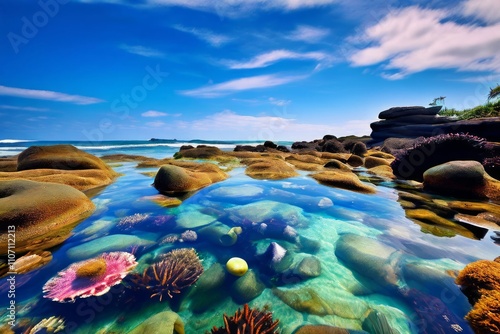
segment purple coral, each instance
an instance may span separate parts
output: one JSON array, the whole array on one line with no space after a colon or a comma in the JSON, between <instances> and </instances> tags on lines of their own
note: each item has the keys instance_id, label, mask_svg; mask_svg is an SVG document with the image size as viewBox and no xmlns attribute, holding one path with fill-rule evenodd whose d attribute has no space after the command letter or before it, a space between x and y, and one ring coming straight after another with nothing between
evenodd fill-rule
<instances>
[{"instance_id":1,"label":"purple coral","mask_svg":"<svg viewBox=\"0 0 500 334\"><path fill-rule=\"evenodd\" d=\"M126 252L112 252L108 253L104 253L98 257L91 259L74 263L47 282L43 287L44 297L60 302L73 302L78 297L83 298L102 295L109 291L112 286L119 284L122 280L137 264L134 255Z\"/></svg>"},{"instance_id":2,"label":"purple coral","mask_svg":"<svg viewBox=\"0 0 500 334\"><path fill-rule=\"evenodd\" d=\"M403 150L392 163L391 166L395 175L401 178L422 181L424 172L430 168L454 160L473 160L482 162L484 158L491 155L491 150L488 146L487 141L483 138L461 133L456 134L453 133L449 134L444 134L427 138L414 144L410 149Z\"/></svg>"}]
</instances>

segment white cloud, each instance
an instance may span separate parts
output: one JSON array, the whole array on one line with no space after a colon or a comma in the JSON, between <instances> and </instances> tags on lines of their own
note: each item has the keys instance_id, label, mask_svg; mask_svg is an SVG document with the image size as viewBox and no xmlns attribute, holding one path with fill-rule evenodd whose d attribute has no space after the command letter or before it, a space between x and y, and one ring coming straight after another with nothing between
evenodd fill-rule
<instances>
[{"instance_id":1,"label":"white cloud","mask_svg":"<svg viewBox=\"0 0 500 334\"><path fill-rule=\"evenodd\" d=\"M146 117L161 117L168 116L168 114L166 113L153 110L149 110L149 111L142 113L141 116Z\"/></svg>"},{"instance_id":2,"label":"white cloud","mask_svg":"<svg viewBox=\"0 0 500 334\"><path fill-rule=\"evenodd\" d=\"M147 122L145 125L149 127L156 128L162 127L166 127L168 125L165 122L161 121L156 121L152 122Z\"/></svg>"},{"instance_id":3,"label":"white cloud","mask_svg":"<svg viewBox=\"0 0 500 334\"><path fill-rule=\"evenodd\" d=\"M376 24L366 29L363 35L357 39L366 42L370 45L350 55L350 62L355 66L366 66L383 63L386 70L391 70L391 73L382 74L389 79L400 79L409 74L431 69L457 69L461 71L487 71L499 73L500 69L500 24L485 26L462 24L452 21L451 13L444 10L423 9L418 7L409 7L404 9L392 11Z\"/></svg>"},{"instance_id":4,"label":"white cloud","mask_svg":"<svg viewBox=\"0 0 500 334\"><path fill-rule=\"evenodd\" d=\"M468 0L463 3L462 10L464 14L468 16L472 16L482 20L487 23L500 23L500 2L497 0Z\"/></svg>"},{"instance_id":5,"label":"white cloud","mask_svg":"<svg viewBox=\"0 0 500 334\"><path fill-rule=\"evenodd\" d=\"M277 86L300 80L305 78L308 76L283 76L281 77L277 75L261 75L259 76L247 77L224 82L191 90L180 91L181 94L188 96L207 98L217 97L240 91L262 88Z\"/></svg>"},{"instance_id":6,"label":"white cloud","mask_svg":"<svg viewBox=\"0 0 500 334\"><path fill-rule=\"evenodd\" d=\"M209 30L205 29L191 28L180 25L174 25L173 28L182 32L189 33L215 47L219 47L231 41L233 39L222 34L218 34Z\"/></svg>"},{"instance_id":7,"label":"white cloud","mask_svg":"<svg viewBox=\"0 0 500 334\"><path fill-rule=\"evenodd\" d=\"M273 50L273 51L261 54L249 60L241 62L235 61L223 61L229 68L234 69L250 69L266 67L272 65L272 64L282 60L292 59L297 60L312 60L326 62L328 63L331 62L331 57L325 53L321 52L312 52L300 53L287 50Z\"/></svg>"},{"instance_id":8,"label":"white cloud","mask_svg":"<svg viewBox=\"0 0 500 334\"><path fill-rule=\"evenodd\" d=\"M0 105L0 109L20 110L23 111L31 111L42 112L50 110L47 108L27 107L23 107L7 105Z\"/></svg>"},{"instance_id":9,"label":"white cloud","mask_svg":"<svg viewBox=\"0 0 500 334\"><path fill-rule=\"evenodd\" d=\"M0 84L0 95L10 96L31 99L47 100L61 102L65 102L82 105L86 105L100 103L106 101L96 98L77 95L71 95L63 93L51 91L41 90L37 90L18 88L2 86Z\"/></svg>"},{"instance_id":10,"label":"white cloud","mask_svg":"<svg viewBox=\"0 0 500 334\"><path fill-rule=\"evenodd\" d=\"M227 139L268 140L289 140L293 139L310 140L320 138L325 134L333 134L337 136L352 135L365 135L371 132L369 124L375 120L353 120L344 122L340 125L330 125L322 124L302 123L292 118L272 116L257 116L241 115L229 110L223 111L192 122L179 122L176 127L190 130L203 137L207 138L214 137Z\"/></svg>"},{"instance_id":11,"label":"white cloud","mask_svg":"<svg viewBox=\"0 0 500 334\"><path fill-rule=\"evenodd\" d=\"M310 43L315 43L321 40L330 34L330 29L311 27L313 26L300 25L293 31L287 36L288 39Z\"/></svg>"},{"instance_id":12,"label":"white cloud","mask_svg":"<svg viewBox=\"0 0 500 334\"><path fill-rule=\"evenodd\" d=\"M336 0L258 0L216 0L218 1L210 0L147 0L148 5L180 6L203 11L213 12L223 16L236 16L247 15L252 12L260 10L282 10L286 11L330 5L338 1Z\"/></svg>"},{"instance_id":13,"label":"white cloud","mask_svg":"<svg viewBox=\"0 0 500 334\"><path fill-rule=\"evenodd\" d=\"M277 99L273 97L271 97L268 99L271 104L278 106L283 107L291 103L292 102L291 100Z\"/></svg>"},{"instance_id":14,"label":"white cloud","mask_svg":"<svg viewBox=\"0 0 500 334\"><path fill-rule=\"evenodd\" d=\"M160 51L148 47L137 45L133 46L124 44L120 46L120 48L132 54L134 54L146 57L163 57L166 55Z\"/></svg>"}]
</instances>

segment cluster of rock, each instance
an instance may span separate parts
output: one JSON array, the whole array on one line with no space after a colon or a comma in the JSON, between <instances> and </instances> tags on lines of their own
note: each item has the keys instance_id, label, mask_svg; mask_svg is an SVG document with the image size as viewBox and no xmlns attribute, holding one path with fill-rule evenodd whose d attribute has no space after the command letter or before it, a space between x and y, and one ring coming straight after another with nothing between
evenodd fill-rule
<instances>
[{"instance_id":1,"label":"cluster of rock","mask_svg":"<svg viewBox=\"0 0 500 334\"><path fill-rule=\"evenodd\" d=\"M94 204L83 191L90 191L95 188L111 183L117 175L111 168L98 158L69 145L57 145L53 146L32 146L21 153L18 157L2 160L0 176L0 226L15 226L16 238L16 252L20 255L29 251L46 250L61 243L69 237L72 229L81 221L91 215L95 208ZM0 237L0 255L7 254L8 233L2 233ZM41 261L37 256L29 256L30 261L35 265Z\"/></svg>"},{"instance_id":2,"label":"cluster of rock","mask_svg":"<svg viewBox=\"0 0 500 334\"><path fill-rule=\"evenodd\" d=\"M372 130L370 145L376 145L388 138L407 138L430 137L440 134L453 133L467 133L485 138L491 141L500 141L500 133L498 129L500 125L500 117L483 118L459 121L455 119L438 115L442 106L435 106L426 108L421 106L412 106L410 107L394 107L381 112L379 115L381 121L373 122L370 126Z\"/></svg>"}]
</instances>

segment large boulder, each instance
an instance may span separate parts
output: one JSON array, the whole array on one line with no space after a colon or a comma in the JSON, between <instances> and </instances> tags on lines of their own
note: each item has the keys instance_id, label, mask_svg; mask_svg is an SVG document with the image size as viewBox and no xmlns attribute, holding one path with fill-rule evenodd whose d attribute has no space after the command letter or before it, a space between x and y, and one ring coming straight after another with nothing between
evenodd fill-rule
<instances>
[{"instance_id":1,"label":"large boulder","mask_svg":"<svg viewBox=\"0 0 500 334\"><path fill-rule=\"evenodd\" d=\"M424 188L440 194L449 195L456 197L469 198L490 198L494 199L498 198L498 194L500 187L500 181L493 179L486 174L483 166L478 161L452 161L430 168L423 174L424 182Z\"/></svg>"},{"instance_id":2,"label":"large boulder","mask_svg":"<svg viewBox=\"0 0 500 334\"><path fill-rule=\"evenodd\" d=\"M89 216L95 209L94 205L85 194L67 185L44 182L37 182L26 180L0 181L0 228L5 232L0 235L0 255L7 254L8 236L8 226L15 226L15 249L17 253L50 248L61 243L69 237L71 229L78 223Z\"/></svg>"},{"instance_id":3,"label":"large boulder","mask_svg":"<svg viewBox=\"0 0 500 334\"><path fill-rule=\"evenodd\" d=\"M16 171L6 172L0 172L0 180L24 179L42 182L51 182L69 185L79 190L87 190L112 183L114 179L118 174L115 172L100 159L73 146L69 145L54 145L52 146L32 146L21 153L18 157Z\"/></svg>"},{"instance_id":4,"label":"large boulder","mask_svg":"<svg viewBox=\"0 0 500 334\"><path fill-rule=\"evenodd\" d=\"M192 164L188 167L184 168L179 166L171 165L165 165L159 168L154 181L154 187L162 193L180 193L198 190L213 183L221 181L227 178L229 176L213 163L204 163L202 164Z\"/></svg>"}]
</instances>

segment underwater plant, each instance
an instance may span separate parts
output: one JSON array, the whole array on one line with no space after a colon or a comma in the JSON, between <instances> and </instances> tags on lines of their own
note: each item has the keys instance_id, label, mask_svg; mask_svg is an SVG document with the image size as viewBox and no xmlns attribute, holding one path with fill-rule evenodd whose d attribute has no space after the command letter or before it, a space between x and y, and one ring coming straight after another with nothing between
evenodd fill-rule
<instances>
[{"instance_id":1,"label":"underwater plant","mask_svg":"<svg viewBox=\"0 0 500 334\"><path fill-rule=\"evenodd\" d=\"M454 160L473 160L481 162L491 154L490 150L485 139L472 135L460 133L451 133L449 134L443 134L427 138L414 144L411 148L403 150L397 155L395 160L391 164L394 174L400 178L421 181L423 180L423 173L430 168Z\"/></svg>"},{"instance_id":2,"label":"underwater plant","mask_svg":"<svg viewBox=\"0 0 500 334\"><path fill-rule=\"evenodd\" d=\"M181 290L190 286L195 283L203 272L203 267L199 258L196 252L193 248L184 248L169 251L161 261L153 264L146 268L142 274L132 274L128 280L131 284L132 288L145 289L152 293L151 298L158 296L161 302L165 294L172 298L174 294L179 294Z\"/></svg>"},{"instance_id":3,"label":"underwater plant","mask_svg":"<svg viewBox=\"0 0 500 334\"><path fill-rule=\"evenodd\" d=\"M44 298L48 298L60 302L73 302L78 297L83 298L102 295L109 291L112 286L119 284L122 280L137 264L134 255L126 252L111 252L109 253L104 253L98 257L83 261L78 262L71 265L56 276L47 281L43 288Z\"/></svg>"},{"instance_id":4,"label":"underwater plant","mask_svg":"<svg viewBox=\"0 0 500 334\"><path fill-rule=\"evenodd\" d=\"M247 303L245 304L243 310L238 309L233 316L230 317L225 314L223 315L224 321L224 327L217 328L215 325L210 332L213 334L270 334L279 333L277 329L280 320L273 321L271 312L261 311L258 309L250 309Z\"/></svg>"}]
</instances>

